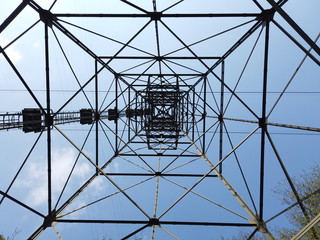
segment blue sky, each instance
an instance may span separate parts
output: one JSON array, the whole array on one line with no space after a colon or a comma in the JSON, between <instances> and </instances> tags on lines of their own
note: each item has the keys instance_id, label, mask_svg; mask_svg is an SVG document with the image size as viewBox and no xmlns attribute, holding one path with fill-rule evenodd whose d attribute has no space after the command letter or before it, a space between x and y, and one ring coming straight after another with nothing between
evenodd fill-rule
<instances>
[{"instance_id":1,"label":"blue sky","mask_svg":"<svg viewBox=\"0 0 320 240\"><path fill-rule=\"evenodd\" d=\"M91 183L60 215L61 219L137 220L148 221L147 216L161 217L162 221L233 222L248 223L248 215L219 178L205 178L198 186L193 185L202 178L186 178L146 176L132 177L108 176L108 173L151 173L161 171L174 174L189 173L204 175L219 161L219 134L215 134L217 117L215 111L219 111L220 99L220 83L213 74L208 74L206 130L210 129L206 135L206 157L182 157L175 161L173 157L116 157L104 170L107 175L96 177ZM320 74L319 66L307 57L278 103L276 101L303 59L305 54L271 22L269 44L267 114L275 106L268 119L270 123L319 128ZM225 105L230 99L230 103L225 110L225 120L223 154L226 158L223 164L223 176L232 186L253 211L259 206L259 181L261 128L249 135L259 124L231 120L257 121L255 116L225 88ZM5 191L34 144L34 149L24 165L9 194L42 214L47 216L47 154L46 133L25 133L20 129L0 130L1 147L0 190ZM203 19L167 18L159 25L160 55L191 57L192 53L179 41L170 30L177 34L199 56L222 56L255 22L254 18L207 18ZM90 161L95 159L95 129L90 130L91 125L72 124L58 125L52 129L52 204L58 208L95 173L96 169ZM143 31L120 52L119 56L133 56L157 55L155 24L147 18L91 18L71 18L62 17L60 23L86 45L98 56L112 56L144 26ZM54 113L84 84L95 74L95 61L54 26L49 32L51 108ZM261 27L225 60L225 83L260 117L261 112L265 27ZM41 103L46 107L44 47L44 24L40 21L27 33L5 50L7 54ZM293 129L271 125L267 129L290 175L296 177L319 161L319 132ZM104 235L118 240L144 225L138 224L101 224L57 223L54 228L47 228L38 239L57 239L60 234L63 239L101 239ZM157 239L218 239L232 236L243 230L251 233L254 229L237 227L162 225L154 228L148 227L135 235L143 239L150 239L152 235ZM0 114L20 112L23 108L37 108L36 104L1 53L0 58ZM0 232L7 236L19 229L18 239L27 239L42 223L44 219L6 198L0 206ZM118 73L153 72L201 73L206 71L204 64L194 60L168 61L160 66L144 60L125 60L117 59L110 62L109 66ZM264 221L286 208L272 191L285 178L269 141L267 139L265 147ZM260 13L259 8L250 0L233 1L183 1L165 13ZM74 1L58 0L52 9L52 13L143 13L128 4L115 0ZM320 2L315 0L298 1L290 0L282 7L314 41L318 34ZM39 14L28 5L21 13L0 35L0 46L4 48L23 31L39 20ZM115 122L106 120L100 125L99 138L99 154L100 167L113 156ZM115 89L114 75L105 69L98 74L100 109L114 108ZM81 108L89 108L95 105L94 80L84 88L85 95L80 93L65 106L64 111L77 111ZM150 153L145 144L131 143L127 145L128 137L125 118L119 121L120 136L123 140L119 144L122 153L136 152L141 155ZM277 12L273 18L307 49L310 48ZM10 1L0 8L0 22L4 21L21 1ZM197 148L201 148L203 122L198 115L199 124L194 127L199 129L195 137L201 139L186 151L190 154L198 154ZM118 87L125 92L125 97L119 97L119 109L126 109L128 92L125 83L120 82ZM271 232L278 226L288 226L284 215L267 224ZM153 11L152 1L136 1L131 2L148 11ZM247 191L237 163L237 158L242 168L252 195L253 204ZM157 1L158 12L179 1ZM77 163L64 192L58 200L72 166ZM38 5L47 10L53 1L37 0ZM198 78L181 77L180 82L194 83ZM179 143L179 149L167 151L180 154L186 147ZM194 90L203 97L203 85L199 84ZM238 27L216 37L211 36L234 26ZM271 8L267 2L260 0L260 4L266 9ZM221 77L221 64L213 72ZM88 134L88 139L80 155L77 148L81 148ZM216 60L204 60L207 65L212 66ZM148 77L142 77L136 82L145 83ZM79 27L91 30L102 35L90 33ZM191 186L193 190L179 200ZM199 96L200 110L204 103ZM102 198L97 204L86 205ZM194 44L209 36L209 40ZM190 141L184 135L180 141ZM132 81L132 77L125 77L125 81ZM118 193L120 187L126 194ZM318 59L317 52L310 51ZM172 84L176 79L168 79ZM242 75L247 59L248 63ZM195 113L201 115L201 110ZM172 161L171 165L165 168Z\"/></svg>"}]
</instances>

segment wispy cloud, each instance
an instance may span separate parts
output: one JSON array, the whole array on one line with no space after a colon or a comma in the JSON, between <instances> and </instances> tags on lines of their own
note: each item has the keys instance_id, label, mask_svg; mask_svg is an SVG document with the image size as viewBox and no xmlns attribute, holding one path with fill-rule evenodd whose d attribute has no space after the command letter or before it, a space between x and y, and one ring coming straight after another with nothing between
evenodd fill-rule
<instances>
[{"instance_id":1,"label":"wispy cloud","mask_svg":"<svg viewBox=\"0 0 320 240\"><path fill-rule=\"evenodd\" d=\"M15 64L21 60L22 59L22 55L21 55L20 51L19 51L13 46L9 46L11 47L8 47L5 51L8 56L13 63ZM6 46L9 42L7 39L0 38L0 45L2 48ZM4 58L0 58L0 60L2 59Z\"/></svg>"},{"instance_id":2,"label":"wispy cloud","mask_svg":"<svg viewBox=\"0 0 320 240\"><path fill-rule=\"evenodd\" d=\"M27 168L27 173L23 181L19 181L19 186L24 188L28 192L26 195L26 202L34 207L40 206L46 203L48 198L47 191L48 188L47 183L47 165L45 160L41 158L41 161L34 162L30 162ZM60 149L54 149L52 152L52 194L56 195L60 193L65 183L69 173L73 165L78 153L75 149L71 148L64 148ZM86 162L80 161L75 169L71 178L75 178L79 181L83 180L94 168L90 167L90 164ZM94 187L97 191L103 187L100 185L104 183L101 181L96 181L92 183Z\"/></svg>"}]
</instances>

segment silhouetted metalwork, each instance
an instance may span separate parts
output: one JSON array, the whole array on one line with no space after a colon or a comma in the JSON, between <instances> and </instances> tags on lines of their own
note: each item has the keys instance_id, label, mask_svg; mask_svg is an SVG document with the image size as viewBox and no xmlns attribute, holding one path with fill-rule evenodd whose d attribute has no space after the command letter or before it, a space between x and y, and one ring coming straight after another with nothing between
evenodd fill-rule
<instances>
[{"instance_id":1,"label":"silhouetted metalwork","mask_svg":"<svg viewBox=\"0 0 320 240\"><path fill-rule=\"evenodd\" d=\"M309 221L303 201L295 190L294 186L268 131L269 126L320 132L320 128L274 122L270 122L267 106L269 40L270 24L274 24L282 32L316 64L320 65L318 60L319 48L282 8L287 1L266 0L273 7L265 10L257 1L253 1L261 11L253 13L169 13L156 11L157 0L153 0L154 12L149 12L128 1L121 1L142 13L126 14L102 13L56 13L50 9L44 9L35 1L24 0L0 26L0 33L5 30L27 5L39 14L39 20L44 25L46 101L40 101L2 47L0 51L36 104L35 108L25 108L21 112L0 114L0 130L21 129L26 133L34 132L40 135L30 153L43 133L47 134L48 198L48 213L41 213L15 198L8 193L28 158L27 157L6 191L0 191L2 198L0 204L6 198L27 209L43 219L43 223L28 239L36 239L43 231L57 223L77 223L134 224L142 225L121 239L127 239L145 229L151 227L153 240L155 228L168 225L193 226L229 226L254 227L250 238L260 231L269 239L275 239L267 226L264 211L266 141L270 142L285 175L295 193L298 204ZM62 34L92 58L95 63L95 73L84 84L80 84L76 92L58 109L52 109L49 48L49 37L55 38L69 64L70 64L55 32ZM168 212L188 194L193 193L203 198L202 194L195 193L195 187L207 178L219 179L247 214L246 218L222 205L216 204L225 210L243 218L244 222L238 221L230 222L163 220L163 216ZM164 19L185 19L221 19L234 18L249 19L247 23L252 23L251 27L220 56L201 56L174 31L167 24ZM260 106L261 112L257 111L248 105L231 86L224 81L225 61L233 53L251 36L259 31L265 33L264 45L262 93ZM120 219L69 219L64 217L64 212L68 207L98 176L104 176L117 191L114 195L119 193L132 203L145 218L141 220ZM87 181L63 202L59 203L63 190L56 205L52 201L52 149L52 131L58 132L86 159L97 169ZM65 21L68 18L78 18L103 19L114 18L125 19L140 18L149 20L127 43L121 43L121 48L114 56L104 56L90 48L70 30L65 26L71 26L107 38L101 34ZM223 176L223 162L232 154L238 162L236 150L256 132L260 133L260 148L259 179L256 183L259 187L259 199L256 205L241 168L239 167L247 189L250 201L249 205ZM157 179L155 199L155 212L152 216L125 191L132 187L122 188L113 178L114 176L129 177L148 177ZM186 192L165 209L162 214L157 212L159 197L159 180L168 177L195 179L194 183L187 188L174 182ZM85 140L82 147L75 144L59 126L71 123L88 126L90 130L95 129L95 159L91 159L84 151ZM146 50L133 47L131 43L151 23L155 23L155 34L157 55L149 54ZM182 172L172 173L168 171L181 158L193 161L199 158L204 159L210 170L202 174ZM177 55L178 50L162 56L162 45L159 39L159 24L181 44L181 49L188 51L188 55ZM242 140L237 145L233 145L225 125L227 121L251 124L256 127ZM98 76L104 69L114 76L113 97L104 105L105 99L99 99L100 86ZM226 93L230 94L252 115L251 119L225 117L225 109L229 104ZM90 104L86 92L86 87L93 82L95 99L90 108L80 106L74 111L66 111L66 106L82 92ZM146 171L138 172L109 172L104 169L117 157L128 158L128 162L132 163ZM114 155L106 161L99 159L99 143L105 136ZM273 19L278 12L304 42L299 41ZM218 138L217 149L218 160L213 163L207 153L216 134ZM126 61L132 64L129 70L121 71L111 65L114 60ZM167 158L170 159L157 169L150 162ZM119 55L123 49L134 49L141 54ZM216 102L208 102L208 96L214 91L219 92ZM188 60L201 65L201 71L191 64L184 64ZM212 77L219 83L213 91L211 84ZM225 152L225 141L232 146L230 152ZM141 70L137 67L146 64L151 64L148 68ZM148 71L154 64L159 66L156 70ZM113 139L109 138L105 131L112 132ZM214 135L208 138L208 131L214 131ZM170 63L178 66L177 70L172 69ZM179 1L169 8L183 3ZM304 47L305 43L310 47L310 51ZM208 64L207 60L214 60L213 64ZM134 60L145 61L137 64ZM51 30L54 35L48 35ZM319 239L314 232L315 239Z\"/></svg>"}]
</instances>

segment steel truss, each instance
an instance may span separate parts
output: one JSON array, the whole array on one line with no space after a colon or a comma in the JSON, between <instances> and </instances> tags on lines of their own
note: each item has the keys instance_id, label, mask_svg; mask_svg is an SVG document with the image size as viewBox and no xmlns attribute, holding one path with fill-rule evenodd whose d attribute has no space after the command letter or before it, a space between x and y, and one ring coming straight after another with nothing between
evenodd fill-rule
<instances>
[{"instance_id":1,"label":"steel truss","mask_svg":"<svg viewBox=\"0 0 320 240\"><path fill-rule=\"evenodd\" d=\"M0 190L2 196L0 204L11 201L41 218L43 222L27 239L35 239L50 228L57 229L65 223L81 224L132 225L134 229L124 233L121 239L127 239L151 228L151 239L156 239L159 230L175 239L180 239L179 232L168 230L166 226L248 227L251 233L248 240L260 232L270 239L275 239L266 224L283 213L277 214L269 219L266 218L265 195L266 175L273 174L266 171L267 146L272 150L296 198L297 203L308 222L312 221L304 204L305 198L298 193L274 142L271 128L288 129L319 133L320 128L316 126L305 126L269 121L271 114L306 58L319 67L319 46L295 22L285 11L283 7L288 1L267 0L271 7L266 9L257 1L252 1L259 10L255 13L167 13L172 8L183 5L185 1L179 1L162 11L157 11L157 1L153 0L153 11L148 11L126 0L119 1L135 10L133 14L103 13L55 13L53 6L60 1L55 1L48 10L44 9L34 0L24 0L0 26L0 33L4 32L27 7L39 14L39 19L9 44L0 48L1 53L34 102L33 108L24 107L20 112L0 114L0 130L22 129L25 133L34 132L38 136L19 169L7 187ZM44 25L45 101L40 100L35 91L7 54L6 48L18 41L36 25ZM268 103L270 36L271 25L277 29L305 54L304 59L270 110ZM47 184L47 211L38 210L10 192L37 145L46 135ZM167 19L187 19L239 19L247 21L208 37L189 44L167 23ZM76 150L78 154L68 178L58 198L54 197L52 176L53 134L57 134ZM92 19L98 22L103 19L146 19L146 23L125 43L74 23L68 19ZM57 44L67 65L77 81L77 89L59 106L53 101L51 86L53 82L50 45ZM263 46L261 92L258 110L245 100L237 90L237 86L259 41ZM88 219L72 217L75 213L120 195L139 213L136 217L120 218ZM172 211L192 194L233 216L234 220L211 217L187 218ZM238 158L238 151L254 137L258 136L259 159L255 161L259 178L254 180L258 185L255 197ZM205 56L198 53L193 46L244 26L248 27L228 48L224 47L221 56ZM226 81L227 60L253 36L257 37L237 84ZM80 82L62 42L62 37L68 40L91 59L94 70L86 81ZM95 180L102 177L113 189L109 195L104 194L76 209L73 204L92 184ZM109 40L122 46L114 55L103 55L78 36L77 30ZM92 166L91 176L70 194L65 192L80 157ZM215 190L204 184L209 181L221 182L232 198L236 200L238 206L231 206L215 200L211 195ZM156 55L136 46L134 42L152 23L154 27ZM240 170L244 190L233 187L231 175L224 174L231 166L224 163L235 159L234 168ZM182 46L164 55L163 44L170 44L161 41L160 26ZM246 136L239 140L233 140L227 127L229 123L251 126ZM237 101L250 117L234 117L226 113L231 101ZM88 133L82 142L74 138L63 128L76 125ZM139 193L146 182L156 181L153 196L141 202L137 196L152 191L148 188ZM160 188L163 182L180 190L178 196L165 200L174 190ZM78 96L84 96L85 102L75 110L68 107ZM122 160L132 167L114 171L109 167ZM278 14L291 29L286 29L274 18ZM88 98L88 86L93 87L94 101ZM128 50L136 51L137 55L121 53ZM103 83L103 75L108 72L107 84ZM108 153L105 158L101 153L106 146ZM152 199L154 203L151 210L146 207ZM131 178L125 184L118 179ZM86 149L89 144L93 148L92 153ZM56 229L57 236L63 239L62 235ZM206 191L198 191L203 184ZM309 230L319 239L315 231ZM107 93L101 98L101 92ZM193 208L201 208L201 204Z\"/></svg>"}]
</instances>

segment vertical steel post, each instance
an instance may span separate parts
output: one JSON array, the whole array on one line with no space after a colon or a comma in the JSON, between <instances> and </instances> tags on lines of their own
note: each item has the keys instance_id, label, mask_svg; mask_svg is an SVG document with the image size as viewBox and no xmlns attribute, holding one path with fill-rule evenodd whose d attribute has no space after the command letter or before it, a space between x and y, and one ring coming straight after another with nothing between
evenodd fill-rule
<instances>
[{"instance_id":1,"label":"vertical steel post","mask_svg":"<svg viewBox=\"0 0 320 240\"><path fill-rule=\"evenodd\" d=\"M195 87L193 87L193 92L192 107L192 141L196 140L195 139Z\"/></svg>"},{"instance_id":2,"label":"vertical steel post","mask_svg":"<svg viewBox=\"0 0 320 240\"><path fill-rule=\"evenodd\" d=\"M206 109L206 99L207 83L207 76L204 76L203 79L204 83L203 81L204 88L203 105L203 111L202 115L203 123L203 134L204 132L203 136L202 149L202 153L205 154L206 148L205 149L206 140L205 142L206 138L205 134L206 130L206 114L207 116Z\"/></svg>"},{"instance_id":3,"label":"vertical steel post","mask_svg":"<svg viewBox=\"0 0 320 240\"><path fill-rule=\"evenodd\" d=\"M135 116L135 136L138 131L138 118L136 113ZM135 92L135 112L136 112L138 105L138 98L137 100L138 96L138 95L136 91Z\"/></svg>"},{"instance_id":4,"label":"vertical steel post","mask_svg":"<svg viewBox=\"0 0 320 240\"><path fill-rule=\"evenodd\" d=\"M181 116L181 127L182 127L186 124L185 123L187 124L185 117L188 110L187 107L188 105L186 101L185 103L185 96L181 95L183 94L181 92L179 96L178 94L179 103L180 103L180 101L182 106L180 111L180 107L179 109ZM182 129L184 128L180 128Z\"/></svg>"},{"instance_id":5,"label":"vertical steel post","mask_svg":"<svg viewBox=\"0 0 320 240\"><path fill-rule=\"evenodd\" d=\"M179 84L179 80L177 75L176 77L176 90L175 94L174 111L174 115L176 123L178 122L180 124L175 126L176 128L176 133L175 131L176 137L175 146L177 149L178 145L179 133L180 126L184 125L183 124L183 114L184 112L183 99L180 99L179 96L179 90L180 92ZM178 116L179 114L179 118Z\"/></svg>"},{"instance_id":6,"label":"vertical steel post","mask_svg":"<svg viewBox=\"0 0 320 240\"><path fill-rule=\"evenodd\" d=\"M98 94L99 89L98 86L98 68L97 59L95 59L95 111L94 115L95 119L95 131L96 129L95 137L96 145L95 143L96 159L96 165L99 166L99 133L98 135L99 127L99 120L100 116L98 102L99 97ZM97 168L96 170L97 174L99 172Z\"/></svg>"},{"instance_id":7,"label":"vertical steel post","mask_svg":"<svg viewBox=\"0 0 320 240\"><path fill-rule=\"evenodd\" d=\"M47 106L45 119L47 131L47 157L48 187L48 215L50 215L52 211L52 182L51 173L52 169L51 162L51 120L50 107L51 109L50 100L50 80L49 59L49 47L48 30L48 26L46 22L45 24L45 65L46 87L46 102Z\"/></svg>"},{"instance_id":8,"label":"vertical steel post","mask_svg":"<svg viewBox=\"0 0 320 240\"><path fill-rule=\"evenodd\" d=\"M223 157L223 123L224 103L224 77L225 65L225 61L223 60L221 64L221 81L220 106L220 114L219 118L220 124L219 128L220 126L219 132L220 130L219 143L219 162ZM219 172L222 173L222 162L219 166Z\"/></svg>"},{"instance_id":9,"label":"vertical steel post","mask_svg":"<svg viewBox=\"0 0 320 240\"><path fill-rule=\"evenodd\" d=\"M132 111L131 104L131 87L129 87L128 90L128 107L130 107L126 109L130 109L130 115L131 113L131 109ZM131 121L131 116L129 116L128 121L128 127L129 125L128 130L128 141L130 140L131 136L131 127L130 129Z\"/></svg>"},{"instance_id":10,"label":"vertical steel post","mask_svg":"<svg viewBox=\"0 0 320 240\"><path fill-rule=\"evenodd\" d=\"M149 103L151 105L149 105L153 112L155 111L153 103L154 103L153 95L152 97L150 92L151 82L151 77L149 74L148 78L146 90L146 94L147 96L145 101ZM152 113L152 118L148 119L148 124L146 130L145 128L146 134L146 135L152 134L150 132L150 121L153 121L153 115ZM150 143L150 139L147 135L147 142L147 143L149 149ZM141 96L141 101L142 103L143 99ZM161 84L162 86L162 83L160 80ZM146 120L145 122L147 122ZM141 105L142 107L142 104ZM141 123L142 125L142 122Z\"/></svg>"},{"instance_id":11,"label":"vertical steel post","mask_svg":"<svg viewBox=\"0 0 320 240\"><path fill-rule=\"evenodd\" d=\"M118 155L118 85L119 81L118 76L117 74L115 77L116 78L115 81L115 95L116 93L115 100L116 98L115 105L116 112L115 129L116 134L115 139L115 155Z\"/></svg>"},{"instance_id":12,"label":"vertical steel post","mask_svg":"<svg viewBox=\"0 0 320 240\"><path fill-rule=\"evenodd\" d=\"M189 133L189 106L190 98L189 93L185 96L187 97L186 102L187 107L186 114L184 117L186 118L186 126L185 130L188 135Z\"/></svg>"},{"instance_id":13,"label":"vertical steel post","mask_svg":"<svg viewBox=\"0 0 320 240\"><path fill-rule=\"evenodd\" d=\"M266 126L267 128L266 121L266 113L267 91L268 69L268 62L269 40L269 29L270 23L268 19L265 22L266 29L265 32L265 39L264 60L263 80L263 84L262 109L262 115L260 121L259 119L259 124L261 128L261 135L260 168L260 195L259 216L259 221L263 222L263 215L264 193L264 181L265 149L265 140Z\"/></svg>"},{"instance_id":14,"label":"vertical steel post","mask_svg":"<svg viewBox=\"0 0 320 240\"><path fill-rule=\"evenodd\" d=\"M140 98L140 102L139 105L142 110L143 108L144 100L141 96ZM145 120L143 116L140 116L140 126L144 125L143 124L144 119Z\"/></svg>"}]
</instances>

